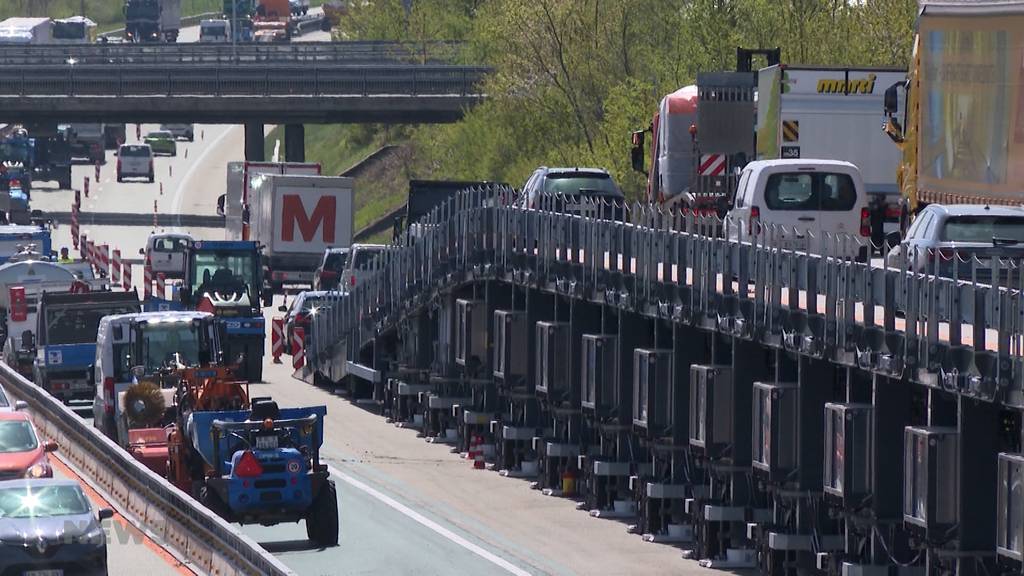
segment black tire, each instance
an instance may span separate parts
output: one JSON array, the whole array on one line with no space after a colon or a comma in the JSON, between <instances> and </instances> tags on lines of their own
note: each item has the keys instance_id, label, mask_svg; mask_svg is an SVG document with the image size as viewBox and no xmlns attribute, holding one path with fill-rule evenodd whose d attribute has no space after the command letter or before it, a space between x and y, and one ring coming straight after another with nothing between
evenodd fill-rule
<instances>
[{"instance_id":1,"label":"black tire","mask_svg":"<svg viewBox=\"0 0 1024 576\"><path fill-rule=\"evenodd\" d=\"M176 148L170 155L170 156L175 157L177 156Z\"/></svg>"},{"instance_id":2,"label":"black tire","mask_svg":"<svg viewBox=\"0 0 1024 576\"><path fill-rule=\"evenodd\" d=\"M261 382L263 381L263 360L262 355L250 354L246 354L246 372L248 381L252 383Z\"/></svg>"},{"instance_id":3,"label":"black tire","mask_svg":"<svg viewBox=\"0 0 1024 576\"><path fill-rule=\"evenodd\" d=\"M151 172L148 176L148 182L150 183L154 183L155 181L155 175L152 173Z\"/></svg>"},{"instance_id":4,"label":"black tire","mask_svg":"<svg viewBox=\"0 0 1024 576\"><path fill-rule=\"evenodd\" d=\"M71 181L72 180L69 179L65 180L59 180L58 184L60 188L66 190L70 190L71 188Z\"/></svg>"},{"instance_id":5,"label":"black tire","mask_svg":"<svg viewBox=\"0 0 1024 576\"><path fill-rule=\"evenodd\" d=\"M227 506L215 491L204 485L200 488L199 497L201 503L212 512L223 518L227 519Z\"/></svg>"},{"instance_id":6,"label":"black tire","mask_svg":"<svg viewBox=\"0 0 1024 576\"><path fill-rule=\"evenodd\" d=\"M306 525L307 535L310 540L323 547L337 546L339 539L339 526L337 492L333 481L327 480L308 510L306 518Z\"/></svg>"}]
</instances>

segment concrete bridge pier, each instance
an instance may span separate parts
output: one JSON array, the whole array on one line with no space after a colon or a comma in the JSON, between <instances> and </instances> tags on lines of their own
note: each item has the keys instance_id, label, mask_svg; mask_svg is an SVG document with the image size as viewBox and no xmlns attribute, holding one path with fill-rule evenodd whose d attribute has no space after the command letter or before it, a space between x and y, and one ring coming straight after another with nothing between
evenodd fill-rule
<instances>
[{"instance_id":1,"label":"concrete bridge pier","mask_svg":"<svg viewBox=\"0 0 1024 576\"><path fill-rule=\"evenodd\" d=\"M305 162L304 128L304 124L287 124L284 128L284 147L285 161L290 162Z\"/></svg>"},{"instance_id":2,"label":"concrete bridge pier","mask_svg":"<svg viewBox=\"0 0 1024 576\"><path fill-rule=\"evenodd\" d=\"M244 125L244 143L245 161L258 162L265 160L265 148L264 125L259 122L249 122Z\"/></svg>"}]
</instances>

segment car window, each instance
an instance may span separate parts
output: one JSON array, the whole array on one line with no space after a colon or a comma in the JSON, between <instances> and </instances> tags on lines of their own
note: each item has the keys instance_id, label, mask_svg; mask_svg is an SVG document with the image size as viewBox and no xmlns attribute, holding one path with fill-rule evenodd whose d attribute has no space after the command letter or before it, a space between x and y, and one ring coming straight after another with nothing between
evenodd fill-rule
<instances>
[{"instance_id":1,"label":"car window","mask_svg":"<svg viewBox=\"0 0 1024 576\"><path fill-rule=\"evenodd\" d=\"M159 238L154 241L153 246L153 250L159 252L179 252L184 251L187 247L187 243L185 239L179 238Z\"/></svg>"},{"instance_id":2,"label":"car window","mask_svg":"<svg viewBox=\"0 0 1024 576\"><path fill-rule=\"evenodd\" d=\"M954 216L947 218L940 234L940 240L951 242L968 242L991 243L994 238L1019 242L1024 242L1024 217L970 215L972 216Z\"/></svg>"},{"instance_id":3,"label":"car window","mask_svg":"<svg viewBox=\"0 0 1024 576\"><path fill-rule=\"evenodd\" d=\"M750 170L744 170L741 175L735 195L735 208L743 208L745 204L745 199L744 197L746 185L749 179L750 174Z\"/></svg>"},{"instance_id":4,"label":"car window","mask_svg":"<svg viewBox=\"0 0 1024 576\"><path fill-rule=\"evenodd\" d=\"M348 260L348 252L332 252L327 254L323 268L326 270L343 271L346 265Z\"/></svg>"},{"instance_id":5,"label":"car window","mask_svg":"<svg viewBox=\"0 0 1024 576\"><path fill-rule=\"evenodd\" d=\"M353 267L359 270L367 270L372 260L383 250L377 249L360 248L356 250L356 254L354 258Z\"/></svg>"},{"instance_id":6,"label":"car window","mask_svg":"<svg viewBox=\"0 0 1024 576\"><path fill-rule=\"evenodd\" d=\"M10 402L2 388L1 390L0 388L0 407L8 407L10 406Z\"/></svg>"},{"instance_id":7,"label":"car window","mask_svg":"<svg viewBox=\"0 0 1024 576\"><path fill-rule=\"evenodd\" d=\"M5 453L26 452L34 449L38 447L38 441L31 424L28 420L22 420L0 420L0 454Z\"/></svg>"},{"instance_id":8,"label":"car window","mask_svg":"<svg viewBox=\"0 0 1024 576\"><path fill-rule=\"evenodd\" d=\"M31 485L6 488L0 488L0 518L40 518L47 517L90 514L91 510L90 503L78 486L70 485Z\"/></svg>"},{"instance_id":9,"label":"car window","mask_svg":"<svg viewBox=\"0 0 1024 576\"><path fill-rule=\"evenodd\" d=\"M848 174L817 172L790 172L769 175L765 188L765 203L770 210L783 211L791 210L796 211L850 211L857 201L856 190L852 179Z\"/></svg>"},{"instance_id":10,"label":"car window","mask_svg":"<svg viewBox=\"0 0 1024 576\"><path fill-rule=\"evenodd\" d=\"M151 150L148 146L130 145L122 146L118 154L123 157L149 157L151 154Z\"/></svg>"},{"instance_id":11,"label":"car window","mask_svg":"<svg viewBox=\"0 0 1024 576\"><path fill-rule=\"evenodd\" d=\"M609 175L601 173L556 173L549 173L544 182L544 193L561 195L568 194L577 194L582 190L592 191L598 195L610 195L619 196L621 193Z\"/></svg>"},{"instance_id":12,"label":"car window","mask_svg":"<svg viewBox=\"0 0 1024 576\"><path fill-rule=\"evenodd\" d=\"M929 217L930 217L931 213L927 211L924 211L915 218L907 231L905 238L908 239L913 239L918 237L918 231L922 229L922 227Z\"/></svg>"}]
</instances>

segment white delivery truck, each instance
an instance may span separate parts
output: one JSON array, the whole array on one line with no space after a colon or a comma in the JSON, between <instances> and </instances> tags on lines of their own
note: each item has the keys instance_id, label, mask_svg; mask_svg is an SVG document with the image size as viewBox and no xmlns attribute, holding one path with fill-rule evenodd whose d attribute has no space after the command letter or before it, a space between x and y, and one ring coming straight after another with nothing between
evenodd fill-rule
<instances>
[{"instance_id":1,"label":"white delivery truck","mask_svg":"<svg viewBox=\"0 0 1024 576\"><path fill-rule=\"evenodd\" d=\"M0 44L48 44L53 42L53 22L50 18L32 17L11 17L0 22Z\"/></svg>"},{"instance_id":2,"label":"white delivery truck","mask_svg":"<svg viewBox=\"0 0 1024 576\"><path fill-rule=\"evenodd\" d=\"M756 160L814 158L846 161L858 166L868 195L873 220L872 231L876 240L881 240L883 230L875 227L884 222L884 232L895 231L899 225L900 195L896 180L899 154L881 128L885 116L879 111L883 105L884 92L890 86L906 78L906 70L871 68L807 68L778 65L761 69L758 73Z\"/></svg>"},{"instance_id":3,"label":"white delivery truck","mask_svg":"<svg viewBox=\"0 0 1024 576\"><path fill-rule=\"evenodd\" d=\"M265 283L272 292L282 292L284 284L299 284L312 286L314 273L327 247L346 247L351 244L354 224L353 193L353 179L344 177L261 174L250 179L249 205L250 211L251 240L256 240L264 246Z\"/></svg>"},{"instance_id":4,"label":"white delivery truck","mask_svg":"<svg viewBox=\"0 0 1024 576\"><path fill-rule=\"evenodd\" d=\"M249 222L248 211L248 201L252 178L264 174L288 174L317 176L321 174L321 165L317 163L283 162L228 162L227 167L226 192L218 201L218 213L226 217L226 240L249 240L248 226Z\"/></svg>"}]
</instances>

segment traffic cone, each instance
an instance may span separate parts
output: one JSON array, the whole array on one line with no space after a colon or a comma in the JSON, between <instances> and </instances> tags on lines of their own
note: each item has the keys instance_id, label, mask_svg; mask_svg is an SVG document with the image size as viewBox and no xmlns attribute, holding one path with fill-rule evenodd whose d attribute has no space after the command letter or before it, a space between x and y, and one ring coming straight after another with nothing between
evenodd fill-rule
<instances>
[{"instance_id":1,"label":"traffic cone","mask_svg":"<svg viewBox=\"0 0 1024 576\"><path fill-rule=\"evenodd\" d=\"M484 469L486 465L483 449L483 439L479 435L475 437L476 443L476 450L474 458L474 469Z\"/></svg>"}]
</instances>

